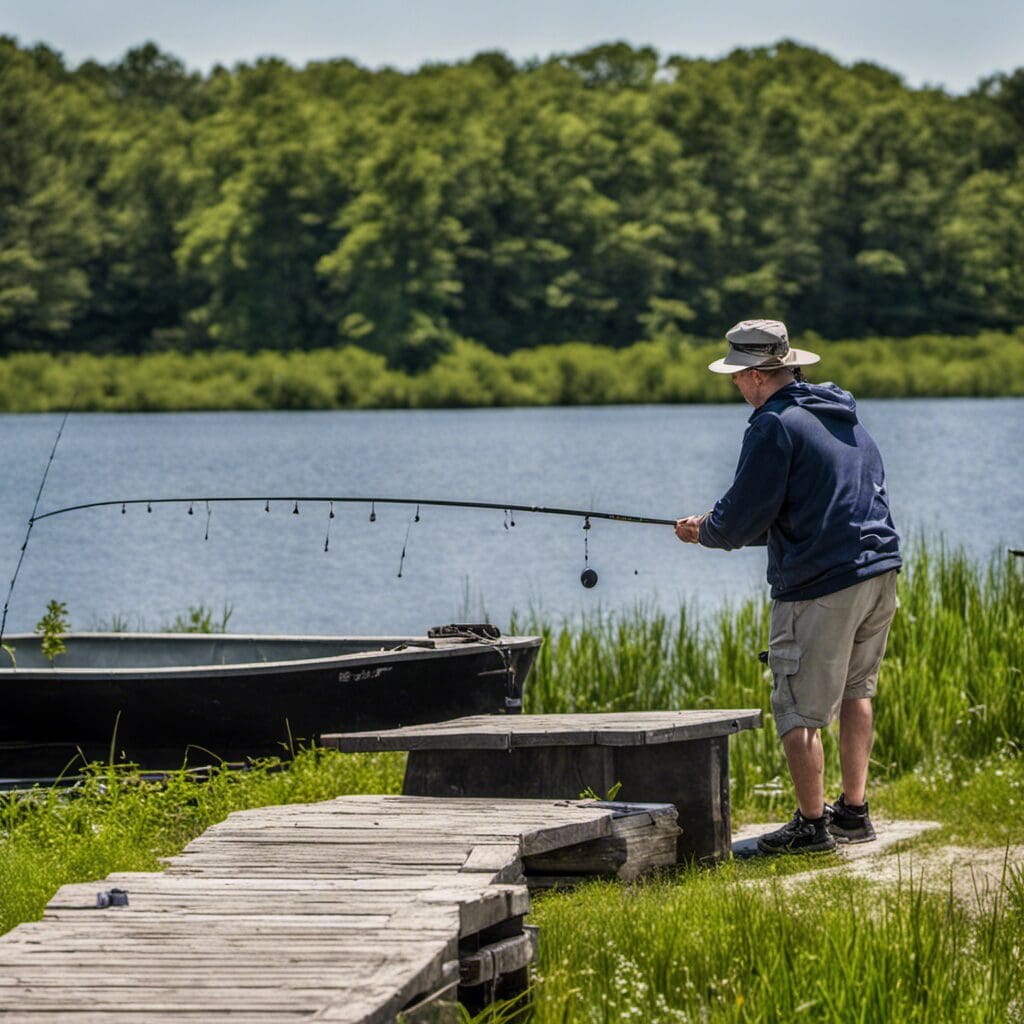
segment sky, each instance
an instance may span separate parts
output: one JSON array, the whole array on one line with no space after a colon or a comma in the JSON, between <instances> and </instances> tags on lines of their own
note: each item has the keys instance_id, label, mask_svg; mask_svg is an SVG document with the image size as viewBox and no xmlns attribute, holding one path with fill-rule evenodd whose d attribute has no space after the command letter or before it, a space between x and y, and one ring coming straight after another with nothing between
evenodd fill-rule
<instances>
[{"instance_id":1,"label":"sky","mask_svg":"<svg viewBox=\"0 0 1024 1024\"><path fill-rule=\"evenodd\" d=\"M410 71L426 62L454 62L485 50L501 50L517 61L581 50L600 43L621 40L654 47L663 55L718 57L739 46L767 45L787 37L823 50L845 63L868 60L898 72L912 86L933 85L958 93L970 89L980 78L1024 65L1024 0L721 0L717 3L681 0L279 0L0 0L0 34L14 36L23 46L41 42L62 53L71 67L91 58L106 64L120 59L127 49L151 40L195 69L205 72L218 63L228 67L272 54L299 66L309 61L346 56L371 69L386 65Z\"/></svg>"}]
</instances>

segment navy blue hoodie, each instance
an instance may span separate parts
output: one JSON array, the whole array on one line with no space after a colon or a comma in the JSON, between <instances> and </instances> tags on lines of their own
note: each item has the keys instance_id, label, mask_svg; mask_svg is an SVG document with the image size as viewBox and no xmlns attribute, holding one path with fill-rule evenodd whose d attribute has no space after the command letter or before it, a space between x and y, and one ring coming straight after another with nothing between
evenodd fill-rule
<instances>
[{"instance_id":1,"label":"navy blue hoodie","mask_svg":"<svg viewBox=\"0 0 1024 1024\"><path fill-rule=\"evenodd\" d=\"M781 600L804 600L826 595L901 566L898 537L889 511L882 460L874 441L858 420L854 396L832 384L791 383L780 389L750 415L733 484L700 526L700 544L725 550L766 542L768 550L767 575L772 597Z\"/></svg>"}]
</instances>

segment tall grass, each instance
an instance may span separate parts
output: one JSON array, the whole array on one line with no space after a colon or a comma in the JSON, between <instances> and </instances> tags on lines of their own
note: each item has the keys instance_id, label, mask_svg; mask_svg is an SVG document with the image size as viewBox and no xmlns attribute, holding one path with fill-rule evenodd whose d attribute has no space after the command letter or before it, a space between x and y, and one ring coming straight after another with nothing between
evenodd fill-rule
<instances>
[{"instance_id":1,"label":"tall grass","mask_svg":"<svg viewBox=\"0 0 1024 1024\"><path fill-rule=\"evenodd\" d=\"M962 551L919 542L913 545L899 581L899 605L880 679L872 769L876 780L893 780L918 766L942 762L967 771L974 763L1014 748L1024 734L1024 567L1010 556L994 557L987 566L979 566ZM769 604L763 597L726 607L704 619L685 606L674 616L641 607L625 614L596 614L579 623L554 626L533 615L513 628L542 633L546 640L526 689L526 711L535 712L613 711L711 707L762 708L765 729L741 734L733 740L731 768L734 806L763 808L788 795L785 761L770 716L771 675L755 655L767 646ZM839 780L838 748L830 733L826 735L826 772L830 785Z\"/></svg>"},{"instance_id":2,"label":"tall grass","mask_svg":"<svg viewBox=\"0 0 1024 1024\"><path fill-rule=\"evenodd\" d=\"M884 889L831 872L794 890L781 877L766 885L752 885L742 869L732 865L715 873L693 872L677 880L629 886L593 882L571 894L550 896L537 902L530 919L541 927L539 975L534 992L533 1024L605 1024L612 1021L669 1022L742 1022L748 1024L809 1020L850 1024L889 1021L924 1022L1002 1022L1024 1018L1024 888L1017 877L993 903L964 908L949 894L940 897L927 891L907 865L896 886Z\"/></svg>"},{"instance_id":3,"label":"tall grass","mask_svg":"<svg viewBox=\"0 0 1024 1024\"><path fill-rule=\"evenodd\" d=\"M0 934L22 921L38 919L55 891L65 883L102 878L114 871L159 871L159 858L178 853L190 840L235 810L277 804L318 801L349 793L391 793L400 791L405 757L399 754L344 754L319 748L300 752L286 769L273 759L258 763L251 771L222 770L202 779L185 772L173 773L160 783L148 782L130 768L94 766L86 770L82 781L73 788L53 787L0 795Z\"/></svg>"}]
</instances>

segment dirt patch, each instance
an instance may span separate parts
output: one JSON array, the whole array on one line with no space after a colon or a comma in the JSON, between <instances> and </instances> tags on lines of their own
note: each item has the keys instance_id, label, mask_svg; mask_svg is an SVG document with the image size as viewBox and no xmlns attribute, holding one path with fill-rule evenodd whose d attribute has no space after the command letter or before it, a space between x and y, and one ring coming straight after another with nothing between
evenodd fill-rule
<instances>
[{"instance_id":1,"label":"dirt patch","mask_svg":"<svg viewBox=\"0 0 1024 1024\"><path fill-rule=\"evenodd\" d=\"M851 863L849 867L851 874L885 884L911 884L929 891L948 893L969 909L986 910L1012 881L1014 871L1024 871L1024 845L999 848L973 848L950 845L906 852L900 855L889 854L865 858Z\"/></svg>"},{"instance_id":2,"label":"dirt patch","mask_svg":"<svg viewBox=\"0 0 1024 1024\"><path fill-rule=\"evenodd\" d=\"M1024 873L1024 845L1001 847L930 846L920 849L907 848L908 841L940 827L939 823L919 821L875 821L878 841L854 845L840 844L830 866L786 876L779 881L786 886L798 886L833 871L883 884L903 884L938 893L950 893L967 909L987 909L1012 881L1014 872ZM740 857L752 855L756 850L756 837L782 824L748 825L734 833L733 853Z\"/></svg>"}]
</instances>

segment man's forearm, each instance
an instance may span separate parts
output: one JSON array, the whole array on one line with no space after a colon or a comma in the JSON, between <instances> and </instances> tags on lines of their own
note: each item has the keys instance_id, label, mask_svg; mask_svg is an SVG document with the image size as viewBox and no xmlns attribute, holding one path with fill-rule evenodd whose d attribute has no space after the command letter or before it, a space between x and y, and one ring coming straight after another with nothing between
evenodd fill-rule
<instances>
[{"instance_id":1,"label":"man's forearm","mask_svg":"<svg viewBox=\"0 0 1024 1024\"><path fill-rule=\"evenodd\" d=\"M759 534L752 538L736 542L723 531L715 521L712 510L699 518L699 529L697 542L705 547L728 550L751 546L765 546L767 542L767 530L764 530Z\"/></svg>"}]
</instances>

